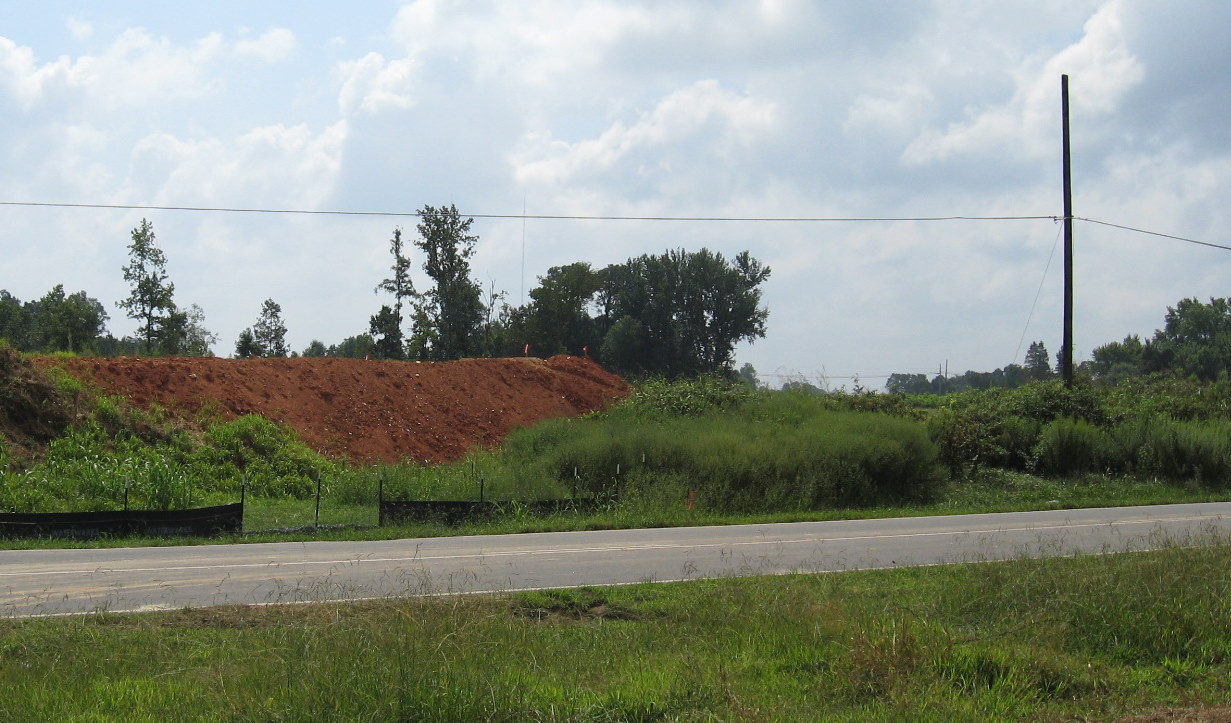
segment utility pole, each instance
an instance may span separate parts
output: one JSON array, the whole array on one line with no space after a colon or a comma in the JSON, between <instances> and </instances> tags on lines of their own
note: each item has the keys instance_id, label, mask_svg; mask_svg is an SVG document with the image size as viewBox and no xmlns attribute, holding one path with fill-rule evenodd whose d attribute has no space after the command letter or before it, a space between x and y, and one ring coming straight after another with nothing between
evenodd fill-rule
<instances>
[{"instance_id":1,"label":"utility pole","mask_svg":"<svg viewBox=\"0 0 1231 723\"><path fill-rule=\"evenodd\" d=\"M1068 74L1061 76L1062 124L1063 205L1064 263L1063 339L1061 353L1061 374L1066 387L1072 387L1074 374L1073 363L1073 241L1072 224L1073 220L1071 182L1068 85Z\"/></svg>"}]
</instances>

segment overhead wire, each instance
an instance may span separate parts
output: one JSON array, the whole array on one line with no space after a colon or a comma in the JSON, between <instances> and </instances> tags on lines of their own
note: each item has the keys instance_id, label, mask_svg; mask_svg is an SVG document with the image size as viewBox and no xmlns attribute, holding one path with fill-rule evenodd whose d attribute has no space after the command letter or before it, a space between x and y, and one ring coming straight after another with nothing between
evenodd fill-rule
<instances>
[{"instance_id":1,"label":"overhead wire","mask_svg":"<svg viewBox=\"0 0 1231 723\"><path fill-rule=\"evenodd\" d=\"M1057 220L1054 215L995 216L952 215L948 216L860 217L800 217L684 216L584 215L578 214L528 214L524 212L520 214L458 212L470 218L528 220L666 221L687 222L906 222L960 221ZM109 204L58 202L0 201L0 206L79 208L111 210L141 210L277 214L355 216L404 218L422 216L422 212L328 210L193 206L179 205Z\"/></svg>"},{"instance_id":2,"label":"overhead wire","mask_svg":"<svg viewBox=\"0 0 1231 723\"><path fill-rule=\"evenodd\" d=\"M1101 225L1148 235L1180 241L1188 243L1194 244L1231 251L1231 246L1218 244L1175 235L1162 233L1115 223L1090 218L1074 216L1072 220L1082 221L1094 224Z\"/></svg>"},{"instance_id":3,"label":"overhead wire","mask_svg":"<svg viewBox=\"0 0 1231 723\"><path fill-rule=\"evenodd\" d=\"M522 214L479 213L458 212L471 218L525 220L696 222L816 223L883 222L996 221L1065 220L1061 215L944 215L922 216L655 216L564 214L526 214L524 208ZM0 206L27 207L76 208L112 210L169 211L264 214L408 218L422 217L422 211L361 211L330 209L303 209L209 206L15 201L0 201ZM1231 246L1085 217L1074 216L1073 220L1214 248L1231 251Z\"/></svg>"},{"instance_id":4,"label":"overhead wire","mask_svg":"<svg viewBox=\"0 0 1231 723\"><path fill-rule=\"evenodd\" d=\"M1019 357L1023 343L1031 322L1054 256L1057 247L1061 236L1063 232L1063 226L1057 229L1057 234L1043 272L1041 280L1029 312L1027 320L1014 355L1012 363L1016 363Z\"/></svg>"}]
</instances>

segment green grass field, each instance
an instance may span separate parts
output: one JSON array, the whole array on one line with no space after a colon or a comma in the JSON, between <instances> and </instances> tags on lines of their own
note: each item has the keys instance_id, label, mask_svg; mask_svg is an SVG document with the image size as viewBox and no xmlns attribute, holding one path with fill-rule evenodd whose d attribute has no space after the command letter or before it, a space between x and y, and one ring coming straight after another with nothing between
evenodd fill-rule
<instances>
[{"instance_id":1,"label":"green grass field","mask_svg":"<svg viewBox=\"0 0 1231 723\"><path fill-rule=\"evenodd\" d=\"M700 581L685 583L323 605L215 608L140 615L99 614L74 618L0 621L0 718L7 720L258 720L479 721L808 720L869 721L1104 720L1165 707L1200 707L1226 703L1231 692L1231 544L1210 539L1211 547L1092 557L1018 561L904 570Z\"/></svg>"}]
</instances>

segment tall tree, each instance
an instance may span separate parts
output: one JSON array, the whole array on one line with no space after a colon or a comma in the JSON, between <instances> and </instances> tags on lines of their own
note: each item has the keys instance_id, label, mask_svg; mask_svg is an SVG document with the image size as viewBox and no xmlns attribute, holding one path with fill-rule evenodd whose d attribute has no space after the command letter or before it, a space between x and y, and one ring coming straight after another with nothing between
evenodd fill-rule
<instances>
[{"instance_id":1,"label":"tall tree","mask_svg":"<svg viewBox=\"0 0 1231 723\"><path fill-rule=\"evenodd\" d=\"M1046 347L1042 341L1031 342L1026 354L1024 366L1027 378L1031 381L1037 381L1047 379L1052 376L1050 359Z\"/></svg>"},{"instance_id":2,"label":"tall tree","mask_svg":"<svg viewBox=\"0 0 1231 723\"><path fill-rule=\"evenodd\" d=\"M473 354L479 347L483 311L481 286L470 277L470 261L479 237L469 233L474 219L462 218L454 205L438 208L426 205L419 211L420 223L416 226L420 236L414 243L426 256L423 268L433 283L432 288L419 295L410 347L413 356L436 360L455 359Z\"/></svg>"},{"instance_id":3,"label":"tall tree","mask_svg":"<svg viewBox=\"0 0 1231 723\"><path fill-rule=\"evenodd\" d=\"M263 304L259 318L252 328L252 335L261 352L259 356L280 358L288 356L288 350L285 340L287 329L281 317L281 306L271 299L267 299Z\"/></svg>"},{"instance_id":4,"label":"tall tree","mask_svg":"<svg viewBox=\"0 0 1231 723\"><path fill-rule=\"evenodd\" d=\"M174 284L168 281L165 256L155 243L155 235L149 220L142 219L140 225L131 231L131 243L128 247L131 262L122 268L124 279L132 286L129 298L117 302L120 307L126 310L128 317L139 322L138 336L143 340L147 354L159 349L155 342L159 339L160 324L176 310L173 300Z\"/></svg>"},{"instance_id":5,"label":"tall tree","mask_svg":"<svg viewBox=\"0 0 1231 723\"><path fill-rule=\"evenodd\" d=\"M390 243L390 252L394 259L391 269L392 276L380 282L375 289L376 293L383 290L394 295L395 303L392 309L396 316L397 322L400 329L403 318L403 306L404 300L413 300L416 295L410 275L411 260L403 254L402 228L395 228Z\"/></svg>"},{"instance_id":6,"label":"tall tree","mask_svg":"<svg viewBox=\"0 0 1231 723\"><path fill-rule=\"evenodd\" d=\"M594 322L586 312L587 307L602 285L601 275L592 269L588 263L577 262L572 264L550 268L545 276L539 277L540 286L530 291L531 301L527 310L525 343L529 343L537 356L547 356L560 353L580 354L583 348L593 348L597 351L600 342Z\"/></svg>"}]
</instances>

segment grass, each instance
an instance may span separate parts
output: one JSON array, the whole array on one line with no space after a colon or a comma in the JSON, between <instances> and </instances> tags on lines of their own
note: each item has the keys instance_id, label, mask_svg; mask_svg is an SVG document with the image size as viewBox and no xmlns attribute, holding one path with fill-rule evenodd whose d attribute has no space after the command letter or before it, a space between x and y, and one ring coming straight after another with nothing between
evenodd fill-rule
<instances>
[{"instance_id":1,"label":"grass","mask_svg":"<svg viewBox=\"0 0 1231 723\"><path fill-rule=\"evenodd\" d=\"M1231 696L1231 549L1224 539L1197 550L1173 546L1147 553L854 573L715 580L673 584L296 606L214 608L142 615L103 614L67 619L0 621L0 717L13 720L491 720L588 721L645 720L1106 720L1163 706L1196 707L1218 704Z\"/></svg>"}]
</instances>

